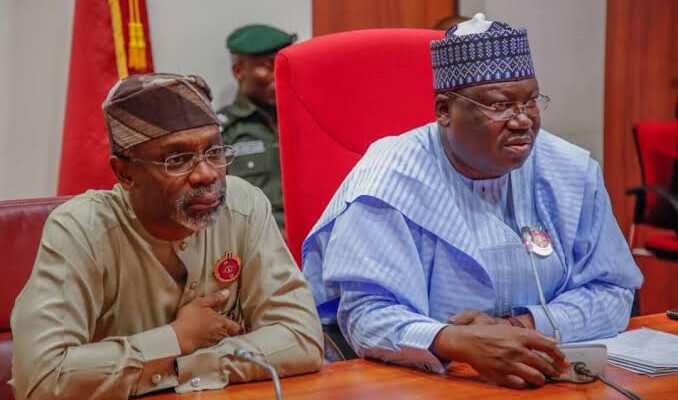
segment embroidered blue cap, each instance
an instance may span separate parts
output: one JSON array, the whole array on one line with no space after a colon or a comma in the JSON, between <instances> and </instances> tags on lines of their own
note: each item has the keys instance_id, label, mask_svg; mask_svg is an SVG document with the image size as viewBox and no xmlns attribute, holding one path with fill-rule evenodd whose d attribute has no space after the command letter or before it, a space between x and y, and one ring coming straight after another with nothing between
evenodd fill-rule
<instances>
[{"instance_id":1,"label":"embroidered blue cap","mask_svg":"<svg viewBox=\"0 0 678 400\"><path fill-rule=\"evenodd\" d=\"M487 83L527 79L535 76L527 35L527 30L523 28L514 28L505 23L496 21L486 21L484 14L478 13L470 20L456 25L449 29L441 40L431 42L432 61L434 76L434 87L436 92L443 92Z\"/></svg>"}]
</instances>

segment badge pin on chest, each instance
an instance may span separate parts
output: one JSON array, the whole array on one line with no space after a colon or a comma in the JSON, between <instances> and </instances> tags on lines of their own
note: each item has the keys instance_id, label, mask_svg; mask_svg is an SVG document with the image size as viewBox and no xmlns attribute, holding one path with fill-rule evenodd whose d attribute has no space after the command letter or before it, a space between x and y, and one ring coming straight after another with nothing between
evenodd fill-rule
<instances>
[{"instance_id":1,"label":"badge pin on chest","mask_svg":"<svg viewBox=\"0 0 678 400\"><path fill-rule=\"evenodd\" d=\"M216 279L220 282L225 283L233 282L239 277L241 270L241 264L239 256L234 256L230 251L222 257L217 261L214 267L214 275Z\"/></svg>"},{"instance_id":2,"label":"badge pin on chest","mask_svg":"<svg viewBox=\"0 0 678 400\"><path fill-rule=\"evenodd\" d=\"M540 226L531 226L527 227L524 227L521 231L524 242L531 252L543 257L547 257L553 253L553 248L551 239L547 231Z\"/></svg>"}]
</instances>

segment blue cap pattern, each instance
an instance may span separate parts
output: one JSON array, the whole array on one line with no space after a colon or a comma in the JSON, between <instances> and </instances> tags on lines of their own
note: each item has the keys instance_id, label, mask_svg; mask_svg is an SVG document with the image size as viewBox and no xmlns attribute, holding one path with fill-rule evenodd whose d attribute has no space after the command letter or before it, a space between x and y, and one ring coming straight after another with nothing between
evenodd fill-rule
<instances>
[{"instance_id":1,"label":"blue cap pattern","mask_svg":"<svg viewBox=\"0 0 678 400\"><path fill-rule=\"evenodd\" d=\"M434 87L437 92L443 92L471 86L494 82L509 81L531 78L535 76L527 35L527 30L523 28L512 28L507 24L499 22L493 22L488 31L458 36L454 34L456 26L449 29L443 39L431 42L432 61L434 76Z\"/></svg>"}]
</instances>

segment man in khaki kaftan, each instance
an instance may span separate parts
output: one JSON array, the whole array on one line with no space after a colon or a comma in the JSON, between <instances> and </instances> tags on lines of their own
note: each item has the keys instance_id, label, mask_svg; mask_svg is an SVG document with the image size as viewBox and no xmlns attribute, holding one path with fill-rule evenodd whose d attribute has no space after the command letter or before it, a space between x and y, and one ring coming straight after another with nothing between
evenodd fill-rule
<instances>
[{"instance_id":1,"label":"man in khaki kaftan","mask_svg":"<svg viewBox=\"0 0 678 400\"><path fill-rule=\"evenodd\" d=\"M271 378L266 370L232 356L236 349L246 350L274 365L282 377L317 370L322 362L322 333L311 294L282 239L266 197L261 190L236 177L225 176L226 168L234 156L230 146L224 146L209 100L209 89L199 77L162 74L133 76L115 85L104 105L112 146L111 165L120 182L110 191L87 191L56 209L46 223L32 275L17 300L11 317L14 342L13 388L17 399L95 398L122 399L172 387L177 393L222 388L231 383Z\"/></svg>"}]
</instances>

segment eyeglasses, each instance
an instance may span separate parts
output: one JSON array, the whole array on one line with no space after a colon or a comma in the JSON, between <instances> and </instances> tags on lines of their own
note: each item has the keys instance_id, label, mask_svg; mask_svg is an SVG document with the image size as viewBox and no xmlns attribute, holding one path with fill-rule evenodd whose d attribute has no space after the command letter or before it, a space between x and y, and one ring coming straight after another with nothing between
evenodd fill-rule
<instances>
[{"instance_id":1,"label":"eyeglasses","mask_svg":"<svg viewBox=\"0 0 678 400\"><path fill-rule=\"evenodd\" d=\"M118 157L134 162L154 164L154 165L163 166L166 174L172 176L181 176L189 174L200 162L204 160L211 166L216 169L224 168L232 163L235 158L235 151L232 146L226 145L221 145L217 146L213 146L203 152L190 152L174 154L166 157L164 161L157 161L119 155Z\"/></svg>"},{"instance_id":2,"label":"eyeglasses","mask_svg":"<svg viewBox=\"0 0 678 400\"><path fill-rule=\"evenodd\" d=\"M518 114L523 113L530 117L534 117L538 116L540 111L546 110L551 100L549 96L540 93L535 97L524 102L500 102L494 103L489 106L455 92L450 91L444 94L449 98L453 96L459 97L475 105L485 116L494 121L507 121L515 118Z\"/></svg>"}]
</instances>

